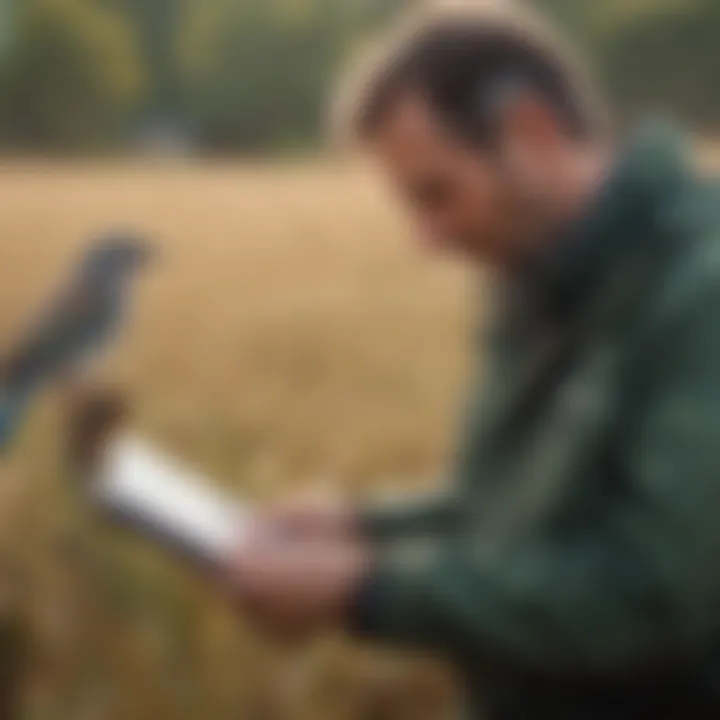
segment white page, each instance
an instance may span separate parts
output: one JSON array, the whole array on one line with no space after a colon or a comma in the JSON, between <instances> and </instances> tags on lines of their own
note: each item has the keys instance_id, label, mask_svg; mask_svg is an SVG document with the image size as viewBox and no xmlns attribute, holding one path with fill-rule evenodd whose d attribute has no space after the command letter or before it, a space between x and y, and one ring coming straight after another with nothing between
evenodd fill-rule
<instances>
[{"instance_id":1,"label":"white page","mask_svg":"<svg viewBox=\"0 0 720 720\"><path fill-rule=\"evenodd\" d=\"M158 452L138 438L126 435L115 438L107 447L94 475L91 492L94 500L104 509L128 522L136 528L199 559L214 563L226 558L236 550L248 528L248 514L237 502L217 489L210 480Z\"/></svg>"}]
</instances>

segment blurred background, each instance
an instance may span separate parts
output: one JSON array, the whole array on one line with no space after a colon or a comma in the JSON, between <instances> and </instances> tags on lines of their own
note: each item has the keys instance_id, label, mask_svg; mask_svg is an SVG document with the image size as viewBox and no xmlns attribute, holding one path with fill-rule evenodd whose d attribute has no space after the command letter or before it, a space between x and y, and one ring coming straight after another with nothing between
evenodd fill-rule
<instances>
[{"instance_id":1,"label":"blurred background","mask_svg":"<svg viewBox=\"0 0 720 720\"><path fill-rule=\"evenodd\" d=\"M482 312L482 294L460 268L419 254L391 199L366 169L332 158L322 148L325 99L343 60L405 3L398 0L0 0L0 348L14 339L93 234L112 226L137 228L162 249L162 260L142 284L132 320L106 370L132 397L134 424L157 444L193 464L236 495L261 503L322 482L354 498L390 487L413 490L440 473L449 456L470 352L470 318ZM82 495L63 471L54 398L47 397L0 468L0 717L40 720L242 719L253 720L440 720L452 715L451 679L424 661L352 648L337 638L323 638L305 648L272 647L195 575L146 544L104 527L83 507ZM696 134L701 160L710 168L720 165L713 138L720 123L720 4L715 0L536 0L591 58L623 126L649 114L670 115Z\"/></svg>"},{"instance_id":2,"label":"blurred background","mask_svg":"<svg viewBox=\"0 0 720 720\"><path fill-rule=\"evenodd\" d=\"M0 141L6 153L49 151L62 154L120 151L202 154L277 153L312 149L320 142L322 103L340 60L409 0L93 0L0 0ZM557 18L571 33L576 43L596 61L598 72L626 118L651 110L669 111L699 128L712 131L720 114L719 64L715 44L720 23L720 10L714 0L608 0L602 3L582 3L571 0L535 0L535 4Z\"/></svg>"}]
</instances>

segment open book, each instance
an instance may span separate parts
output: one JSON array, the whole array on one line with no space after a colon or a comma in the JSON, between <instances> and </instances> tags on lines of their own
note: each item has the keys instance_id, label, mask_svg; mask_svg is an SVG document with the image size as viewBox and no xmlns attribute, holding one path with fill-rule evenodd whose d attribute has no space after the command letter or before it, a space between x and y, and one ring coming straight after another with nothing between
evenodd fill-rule
<instances>
[{"instance_id":1,"label":"open book","mask_svg":"<svg viewBox=\"0 0 720 720\"><path fill-rule=\"evenodd\" d=\"M93 501L114 517L170 547L203 562L213 565L232 554L248 530L248 513L235 501L214 487L212 482L178 462L169 459L135 436L122 434L114 437L107 443L93 471L89 490Z\"/></svg>"}]
</instances>

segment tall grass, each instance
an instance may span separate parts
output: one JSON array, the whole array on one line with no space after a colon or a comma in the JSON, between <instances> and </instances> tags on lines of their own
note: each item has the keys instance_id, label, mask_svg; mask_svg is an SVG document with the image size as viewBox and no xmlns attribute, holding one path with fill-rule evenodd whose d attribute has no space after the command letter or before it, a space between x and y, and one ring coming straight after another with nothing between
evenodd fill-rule
<instances>
[{"instance_id":1,"label":"tall grass","mask_svg":"<svg viewBox=\"0 0 720 720\"><path fill-rule=\"evenodd\" d=\"M0 167L0 341L8 344L93 233L114 226L141 228L162 251L161 260L142 283L127 331L107 364L107 374L122 383L131 397L136 426L162 446L194 464L241 497L261 504L322 479L353 498L367 495L393 479L408 490L441 468L449 455L469 349L467 326L471 303L467 279L451 263L420 253L379 186L362 171L302 163L282 166L27 165ZM2 468L0 482L0 606L11 627L20 627L24 650L11 653L22 665L23 717L44 720L239 718L250 720L322 720L442 717L444 689L433 671L324 637L305 648L278 648L256 634L213 588L151 547L101 526L86 510L61 465L60 430L52 399L47 397Z\"/></svg>"}]
</instances>

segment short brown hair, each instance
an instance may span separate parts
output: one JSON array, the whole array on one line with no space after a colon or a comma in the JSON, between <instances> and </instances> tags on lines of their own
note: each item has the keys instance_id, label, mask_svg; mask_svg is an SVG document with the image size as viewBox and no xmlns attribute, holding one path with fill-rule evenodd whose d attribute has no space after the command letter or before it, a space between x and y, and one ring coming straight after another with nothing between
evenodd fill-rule
<instances>
[{"instance_id":1,"label":"short brown hair","mask_svg":"<svg viewBox=\"0 0 720 720\"><path fill-rule=\"evenodd\" d=\"M365 139L371 136L391 108L398 94L407 89L418 89L448 125L471 141L482 143L492 135L494 101L506 91L519 87L532 91L551 103L569 135L579 139L595 136L607 128L607 118L585 67L544 22L526 8L507 2L476 2L434 4L403 19L372 48L351 71L342 84L334 105L332 118L336 137Z\"/></svg>"}]
</instances>

